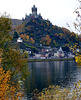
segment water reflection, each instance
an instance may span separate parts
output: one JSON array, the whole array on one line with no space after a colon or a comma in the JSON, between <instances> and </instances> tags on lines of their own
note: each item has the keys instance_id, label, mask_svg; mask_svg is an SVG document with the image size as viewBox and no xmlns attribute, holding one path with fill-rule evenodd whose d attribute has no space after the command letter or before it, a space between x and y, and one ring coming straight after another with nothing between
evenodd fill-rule
<instances>
[{"instance_id":1,"label":"water reflection","mask_svg":"<svg viewBox=\"0 0 81 100\"><path fill-rule=\"evenodd\" d=\"M73 61L51 61L49 62L33 62L29 63L29 67L31 71L32 70L31 74L26 80L25 85L27 89L27 93L31 93L33 90L37 88L37 89L42 90L44 88L48 87L50 84L59 85L63 87L69 86L71 85L79 79L81 74L80 73L81 69L80 67L78 68L76 63ZM78 77L79 75L79 78Z\"/></svg>"}]
</instances>

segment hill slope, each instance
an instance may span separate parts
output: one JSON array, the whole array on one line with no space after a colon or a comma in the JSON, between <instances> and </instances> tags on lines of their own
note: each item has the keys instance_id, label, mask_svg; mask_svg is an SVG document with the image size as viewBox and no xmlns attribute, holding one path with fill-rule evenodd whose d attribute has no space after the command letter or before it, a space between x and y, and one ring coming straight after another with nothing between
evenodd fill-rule
<instances>
[{"instance_id":1,"label":"hill slope","mask_svg":"<svg viewBox=\"0 0 81 100\"><path fill-rule=\"evenodd\" d=\"M32 19L27 23L25 22L20 25L16 26L13 30L12 28L13 33L16 32L17 32L20 37L23 38L24 42L30 45L39 46L41 44L47 46L52 46L50 47L59 46L64 46L69 44L70 45L74 45L72 44L77 43L79 42L78 37L74 32L70 32L68 29L61 27L63 28L53 25L52 24L50 21L39 18L34 18Z\"/></svg>"},{"instance_id":2,"label":"hill slope","mask_svg":"<svg viewBox=\"0 0 81 100\"><path fill-rule=\"evenodd\" d=\"M19 25L22 24L23 21L21 20L15 19L11 19L12 25L13 29L14 28Z\"/></svg>"}]
</instances>

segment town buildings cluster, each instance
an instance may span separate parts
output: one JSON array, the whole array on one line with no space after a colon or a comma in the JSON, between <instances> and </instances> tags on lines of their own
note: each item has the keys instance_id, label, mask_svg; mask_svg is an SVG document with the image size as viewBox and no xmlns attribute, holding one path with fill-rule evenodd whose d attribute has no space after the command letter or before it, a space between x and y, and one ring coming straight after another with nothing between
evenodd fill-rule
<instances>
[{"instance_id":1,"label":"town buildings cluster","mask_svg":"<svg viewBox=\"0 0 81 100\"><path fill-rule=\"evenodd\" d=\"M29 59L49 59L62 58L74 58L75 54L74 55L73 50L71 50L68 48L65 49L61 47L57 47L56 49L56 47L52 48L47 46L42 46L42 44L40 44L40 47L42 47L42 49L40 49L38 53L33 53L33 54L32 56L32 52L31 48L26 48L24 51L25 53L26 51L29 55ZM19 37L17 40L18 43L22 43L23 41L24 40ZM23 52L23 51L21 48L20 51L22 54ZM78 52L79 52L78 48L77 51Z\"/></svg>"},{"instance_id":2,"label":"town buildings cluster","mask_svg":"<svg viewBox=\"0 0 81 100\"><path fill-rule=\"evenodd\" d=\"M42 48L41 51L38 53L34 53L34 56L33 57L29 56L29 59L50 59L63 58L74 58L74 54L71 52L67 51L63 51L62 47L57 47L59 48L54 47L54 48L44 46L43 50Z\"/></svg>"}]
</instances>

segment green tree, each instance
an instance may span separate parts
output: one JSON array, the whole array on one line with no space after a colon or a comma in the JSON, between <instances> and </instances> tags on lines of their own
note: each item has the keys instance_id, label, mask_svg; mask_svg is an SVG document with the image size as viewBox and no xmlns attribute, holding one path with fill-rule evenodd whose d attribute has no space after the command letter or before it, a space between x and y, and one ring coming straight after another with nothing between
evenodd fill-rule
<instances>
[{"instance_id":1,"label":"green tree","mask_svg":"<svg viewBox=\"0 0 81 100\"><path fill-rule=\"evenodd\" d=\"M7 46L7 42L12 39L11 38L11 37L9 33L11 29L11 19L8 18L8 16L4 17L6 16L1 16L0 19L0 47L3 48L6 44Z\"/></svg>"},{"instance_id":2,"label":"green tree","mask_svg":"<svg viewBox=\"0 0 81 100\"><path fill-rule=\"evenodd\" d=\"M13 39L17 39L19 36L17 32L14 32Z\"/></svg>"}]
</instances>

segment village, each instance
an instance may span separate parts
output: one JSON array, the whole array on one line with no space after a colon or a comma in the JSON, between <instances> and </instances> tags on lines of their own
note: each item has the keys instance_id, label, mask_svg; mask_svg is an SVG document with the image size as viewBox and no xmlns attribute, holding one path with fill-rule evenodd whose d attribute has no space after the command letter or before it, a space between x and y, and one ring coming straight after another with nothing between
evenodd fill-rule
<instances>
[{"instance_id":1,"label":"village","mask_svg":"<svg viewBox=\"0 0 81 100\"><path fill-rule=\"evenodd\" d=\"M42 44L40 44L40 47L42 47L42 49L40 49L38 53L33 53L32 55L32 51L31 48L25 48L24 52L27 52L29 57L28 59L51 59L64 58L74 58L75 54L72 49L71 49L68 47L63 47L57 46L59 47L53 47L53 48L49 46L42 46ZM18 43L22 43L24 41L19 37L17 40ZM78 50L77 48L75 52L80 52L79 48ZM20 49L20 52L23 53L23 49Z\"/></svg>"},{"instance_id":2,"label":"village","mask_svg":"<svg viewBox=\"0 0 81 100\"><path fill-rule=\"evenodd\" d=\"M30 54L29 55L29 59L51 59L64 58L74 58L75 54L71 53L73 52L63 51L62 47L54 48L49 47L45 47L42 49L41 50L39 53L34 53L34 56L32 58L30 55L31 55L31 51L26 51Z\"/></svg>"}]
</instances>

